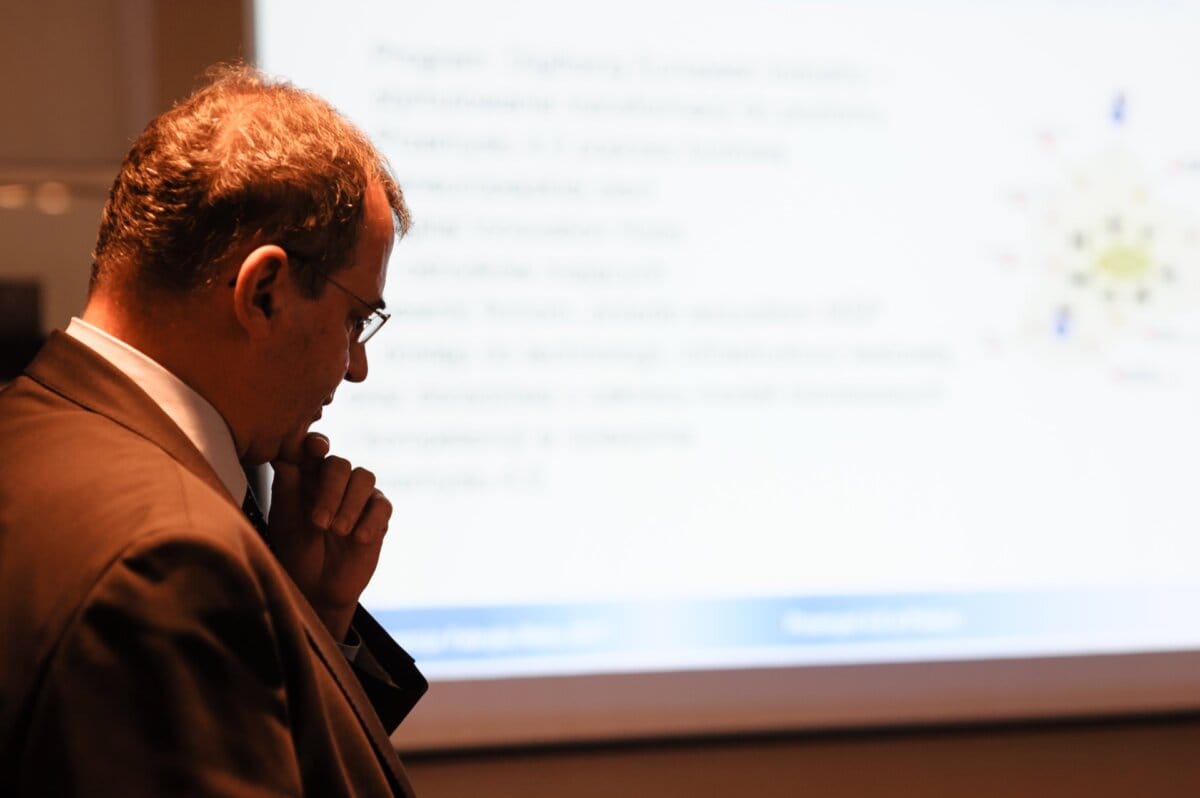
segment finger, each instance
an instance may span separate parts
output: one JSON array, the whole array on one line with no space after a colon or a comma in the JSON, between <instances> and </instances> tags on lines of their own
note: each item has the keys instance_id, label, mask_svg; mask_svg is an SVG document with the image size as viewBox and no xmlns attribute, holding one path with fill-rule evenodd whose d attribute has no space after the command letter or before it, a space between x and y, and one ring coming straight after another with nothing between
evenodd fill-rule
<instances>
[{"instance_id":1,"label":"finger","mask_svg":"<svg viewBox=\"0 0 1200 798\"><path fill-rule=\"evenodd\" d=\"M372 472L362 468L354 468L351 473L342 495L340 506L331 525L331 530L336 534L345 536L355 529L374 491L375 477Z\"/></svg>"},{"instance_id":2,"label":"finger","mask_svg":"<svg viewBox=\"0 0 1200 798\"><path fill-rule=\"evenodd\" d=\"M343 497L352 472L351 465L346 459L334 456L325 458L320 464L315 479L311 519L314 526L327 531L342 504Z\"/></svg>"},{"instance_id":3,"label":"finger","mask_svg":"<svg viewBox=\"0 0 1200 798\"><path fill-rule=\"evenodd\" d=\"M393 510L392 504L381 491L374 489L372 493L370 500L355 529L354 537L356 541L362 544L381 544L383 538L386 533Z\"/></svg>"},{"instance_id":4,"label":"finger","mask_svg":"<svg viewBox=\"0 0 1200 798\"><path fill-rule=\"evenodd\" d=\"M271 464L272 472L272 481L271 496L292 495L299 491L301 482L301 473L297 467L288 463L274 460Z\"/></svg>"},{"instance_id":5,"label":"finger","mask_svg":"<svg viewBox=\"0 0 1200 798\"><path fill-rule=\"evenodd\" d=\"M283 463L298 466L311 468L315 463L319 463L330 451L330 441L324 434L316 432L307 432L301 435L291 436L284 440L280 450L273 463Z\"/></svg>"},{"instance_id":6,"label":"finger","mask_svg":"<svg viewBox=\"0 0 1200 798\"><path fill-rule=\"evenodd\" d=\"M318 460L322 459L328 455L330 451L330 439L322 433L316 432L309 432L305 436L302 442L302 448L306 459L314 459Z\"/></svg>"}]
</instances>

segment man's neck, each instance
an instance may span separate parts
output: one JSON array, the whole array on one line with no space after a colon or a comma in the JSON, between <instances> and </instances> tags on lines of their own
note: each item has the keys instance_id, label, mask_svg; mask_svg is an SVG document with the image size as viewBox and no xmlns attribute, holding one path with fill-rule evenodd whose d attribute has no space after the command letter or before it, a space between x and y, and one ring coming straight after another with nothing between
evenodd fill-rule
<instances>
[{"instance_id":1,"label":"man's neck","mask_svg":"<svg viewBox=\"0 0 1200 798\"><path fill-rule=\"evenodd\" d=\"M246 383L238 372L239 359L227 356L227 343L218 324L213 323L203 307L190 306L171 312L172 304L166 300L154 313L144 309L146 303L104 293L92 293L81 316L82 320L127 344L159 364L215 408L225 420L232 433L239 458L244 454L239 433L239 400L236 392ZM194 304L198 306L204 301L198 298Z\"/></svg>"},{"instance_id":2,"label":"man's neck","mask_svg":"<svg viewBox=\"0 0 1200 798\"><path fill-rule=\"evenodd\" d=\"M137 348L82 319L72 319L65 333L107 361L134 383L176 424L210 464L231 497L240 502L245 492L245 481L230 428L216 407L158 362Z\"/></svg>"}]
</instances>

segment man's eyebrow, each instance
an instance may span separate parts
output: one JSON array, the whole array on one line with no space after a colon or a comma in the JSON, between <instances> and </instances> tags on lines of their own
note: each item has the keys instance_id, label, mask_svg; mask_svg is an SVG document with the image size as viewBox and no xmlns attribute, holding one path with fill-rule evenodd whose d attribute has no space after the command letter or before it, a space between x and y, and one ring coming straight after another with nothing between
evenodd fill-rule
<instances>
[{"instance_id":1,"label":"man's eyebrow","mask_svg":"<svg viewBox=\"0 0 1200 798\"><path fill-rule=\"evenodd\" d=\"M371 307L377 310L382 310L386 308L386 302L382 297L373 302L369 303Z\"/></svg>"}]
</instances>

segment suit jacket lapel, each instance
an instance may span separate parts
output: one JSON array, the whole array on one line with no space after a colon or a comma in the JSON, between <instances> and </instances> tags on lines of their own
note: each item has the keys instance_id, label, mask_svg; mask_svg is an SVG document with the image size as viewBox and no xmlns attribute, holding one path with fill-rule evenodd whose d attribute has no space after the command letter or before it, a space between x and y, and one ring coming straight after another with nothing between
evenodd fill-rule
<instances>
[{"instance_id":1,"label":"suit jacket lapel","mask_svg":"<svg viewBox=\"0 0 1200 798\"><path fill-rule=\"evenodd\" d=\"M296 606L300 607L311 646L339 686L358 717L360 723L368 735L379 759L385 764L398 795L412 796L412 789L389 738L369 700L337 644L327 632L311 606L289 579L289 585L296 594Z\"/></svg>"}]
</instances>

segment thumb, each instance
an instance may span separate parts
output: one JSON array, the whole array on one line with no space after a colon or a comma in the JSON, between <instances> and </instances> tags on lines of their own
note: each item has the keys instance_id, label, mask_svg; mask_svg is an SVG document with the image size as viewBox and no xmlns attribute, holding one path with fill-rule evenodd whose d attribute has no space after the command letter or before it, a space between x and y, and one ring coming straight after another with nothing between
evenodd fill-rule
<instances>
[{"instance_id":1,"label":"thumb","mask_svg":"<svg viewBox=\"0 0 1200 798\"><path fill-rule=\"evenodd\" d=\"M325 458L330 452L330 441L328 437L321 433L317 432L309 432L304 437L301 444L305 457L310 461L319 461Z\"/></svg>"},{"instance_id":2,"label":"thumb","mask_svg":"<svg viewBox=\"0 0 1200 798\"><path fill-rule=\"evenodd\" d=\"M277 456L272 462L273 467L281 463L302 467L311 466L313 462L319 462L330 452L330 441L324 434L317 432L308 432L303 435L294 437L285 441Z\"/></svg>"},{"instance_id":3,"label":"thumb","mask_svg":"<svg viewBox=\"0 0 1200 798\"><path fill-rule=\"evenodd\" d=\"M329 439L321 433L310 432L287 443L274 461L270 462L274 473L272 488L273 495L298 496L301 490L304 479L315 476L330 449Z\"/></svg>"}]
</instances>

